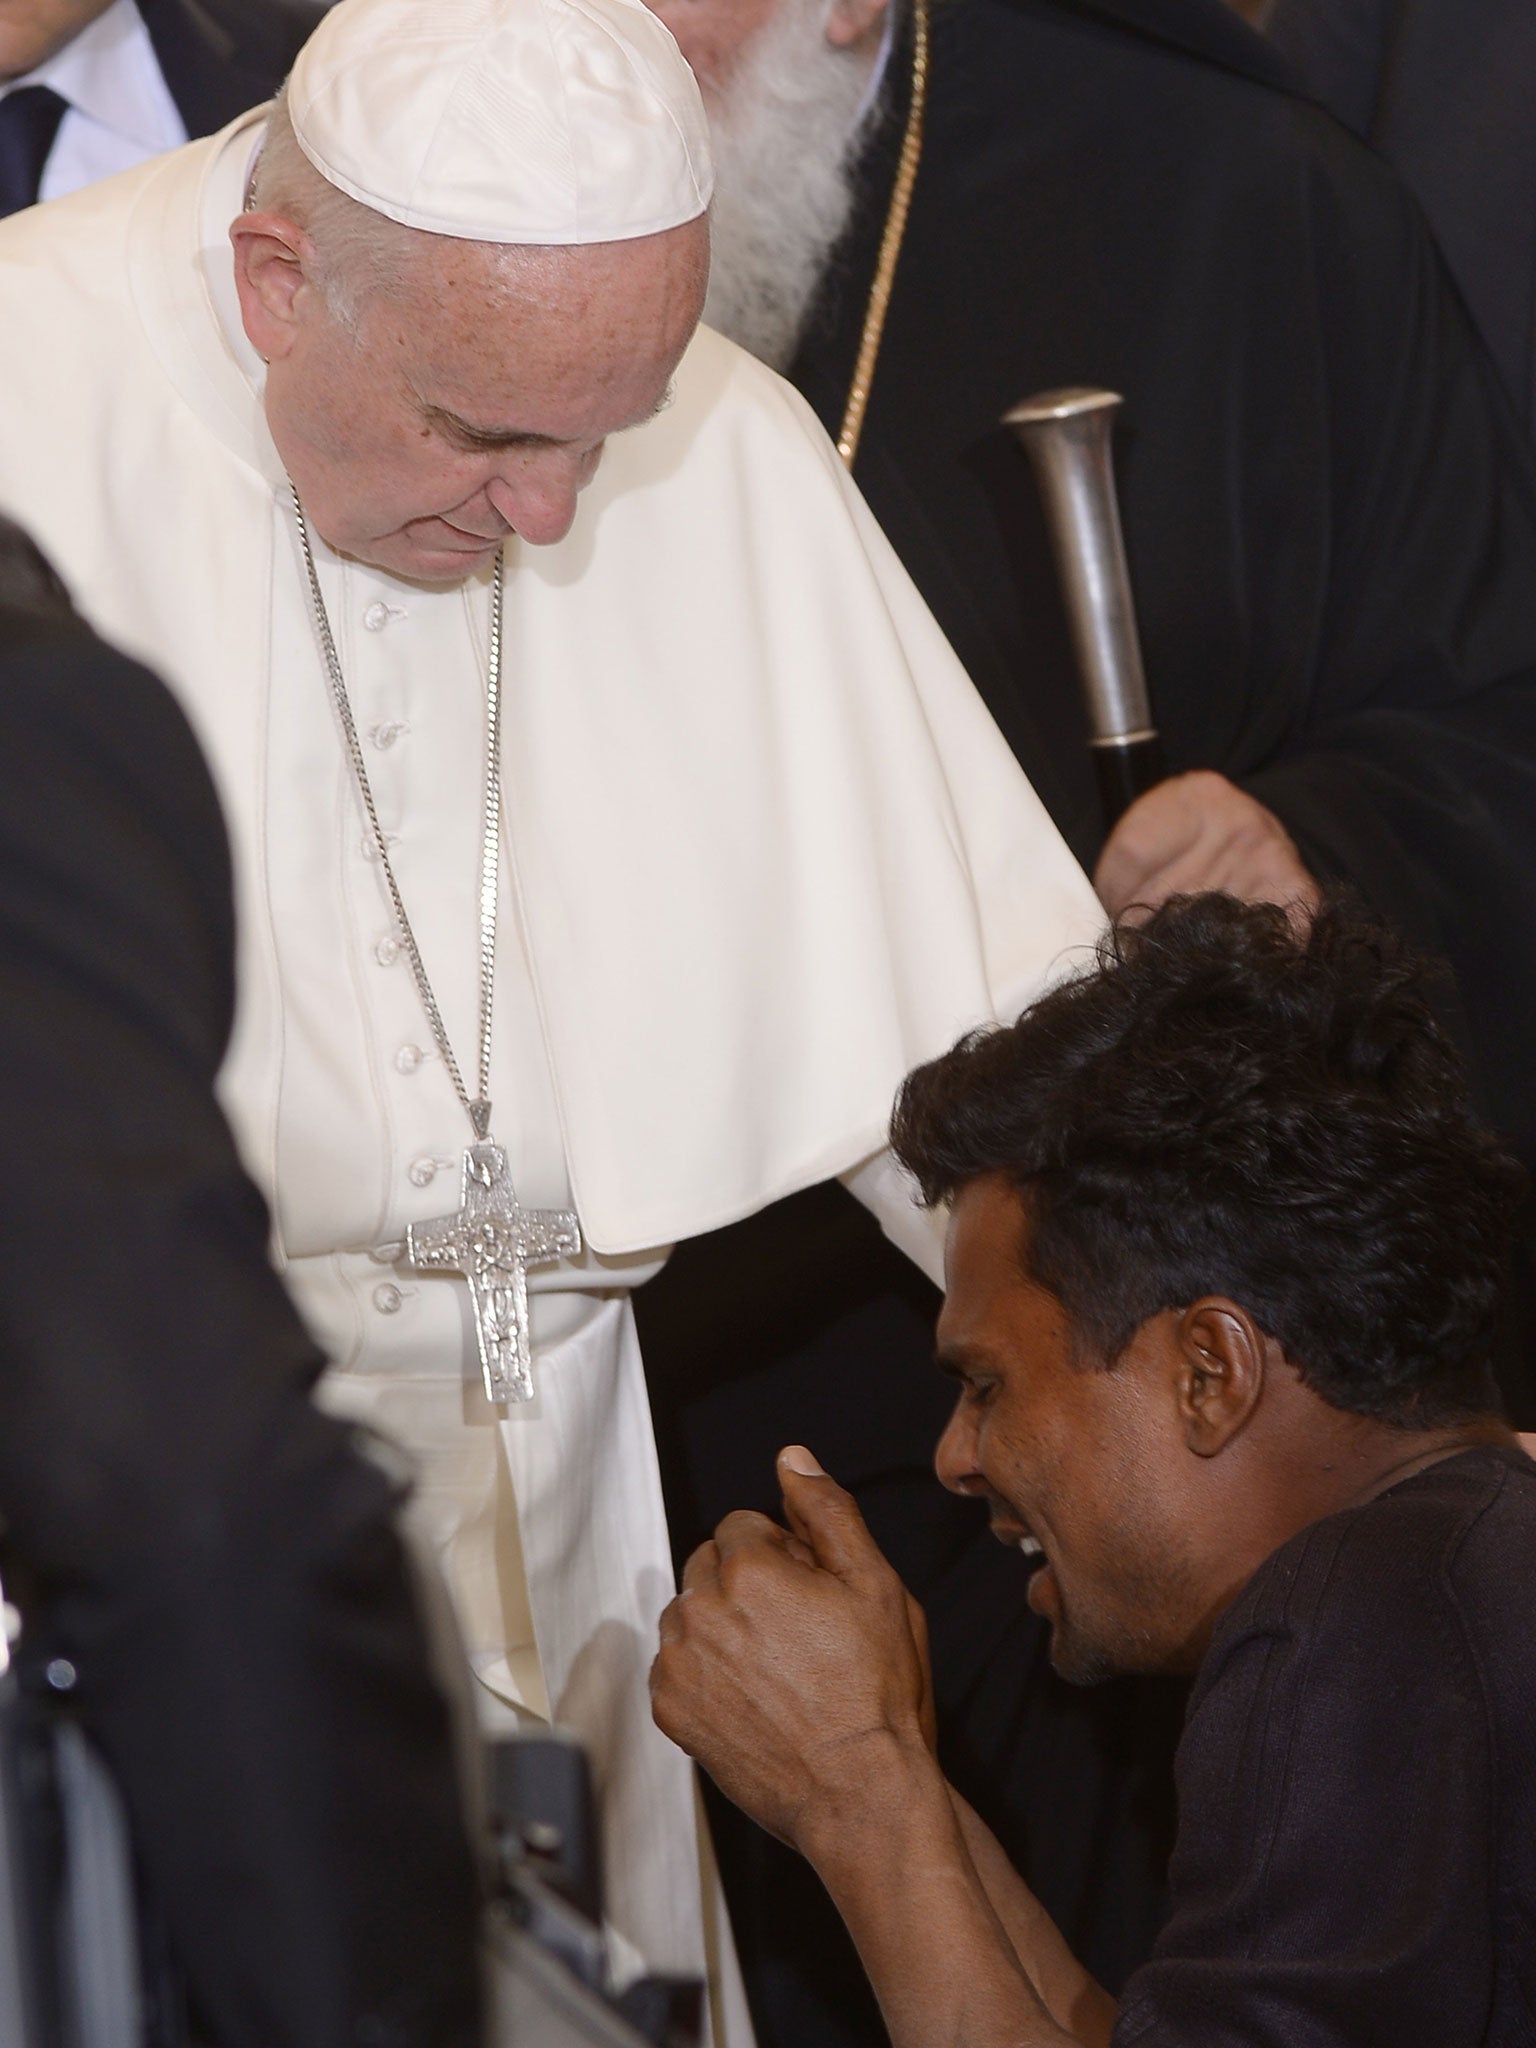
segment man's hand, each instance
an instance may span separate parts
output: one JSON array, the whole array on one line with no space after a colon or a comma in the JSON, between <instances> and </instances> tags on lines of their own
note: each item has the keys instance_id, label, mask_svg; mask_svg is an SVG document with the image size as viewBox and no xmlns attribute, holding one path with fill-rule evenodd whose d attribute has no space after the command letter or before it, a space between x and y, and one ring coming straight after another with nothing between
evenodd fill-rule
<instances>
[{"instance_id":1,"label":"man's hand","mask_svg":"<svg viewBox=\"0 0 1536 2048\"><path fill-rule=\"evenodd\" d=\"M1278 819L1256 800L1214 771L1198 771L1169 778L1140 797L1122 816L1103 849L1093 877L1098 894L1113 920L1134 907L1154 909L1170 896L1218 889L1247 901L1295 905L1308 916L1319 902L1319 888Z\"/></svg>"},{"instance_id":2,"label":"man's hand","mask_svg":"<svg viewBox=\"0 0 1536 2048\"><path fill-rule=\"evenodd\" d=\"M932 1708L923 1617L873 1542L852 1498L823 1473L810 1453L795 1446L780 1455L779 1468L789 1532L754 1512L730 1515L687 1563L681 1592L660 1619L661 1648L651 1671L653 1710L661 1729L704 1766L727 1796L778 1837L809 1853L811 1834L909 1764L931 1770Z\"/></svg>"}]
</instances>

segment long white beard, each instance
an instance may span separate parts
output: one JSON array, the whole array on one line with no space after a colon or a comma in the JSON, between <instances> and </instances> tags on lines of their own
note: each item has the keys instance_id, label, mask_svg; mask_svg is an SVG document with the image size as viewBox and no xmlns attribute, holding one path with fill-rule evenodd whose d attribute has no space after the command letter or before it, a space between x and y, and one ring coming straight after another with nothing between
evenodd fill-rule
<instances>
[{"instance_id":1,"label":"long white beard","mask_svg":"<svg viewBox=\"0 0 1536 2048\"><path fill-rule=\"evenodd\" d=\"M711 212L711 270L704 319L778 370L789 362L825 262L853 210L858 149L869 122L859 116L869 77L867 57L829 46L823 34L827 0L788 0L749 47L725 88L706 91L716 163L716 190Z\"/></svg>"}]
</instances>

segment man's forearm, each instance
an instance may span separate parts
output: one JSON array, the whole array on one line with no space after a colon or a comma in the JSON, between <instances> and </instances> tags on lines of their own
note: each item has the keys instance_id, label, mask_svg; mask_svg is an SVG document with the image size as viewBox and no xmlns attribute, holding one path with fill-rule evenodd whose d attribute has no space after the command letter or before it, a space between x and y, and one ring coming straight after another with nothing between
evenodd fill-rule
<instances>
[{"instance_id":1,"label":"man's forearm","mask_svg":"<svg viewBox=\"0 0 1536 2048\"><path fill-rule=\"evenodd\" d=\"M894 1741L877 1755L861 1753L850 1769L850 1798L820 1815L801 1842L851 1932L882 2009L894 2048L1069 2048L1102 2041L1103 2034L1077 2032L1059 2025L1010 1941L969 1852L949 1790L929 1753L902 1750Z\"/></svg>"},{"instance_id":2,"label":"man's forearm","mask_svg":"<svg viewBox=\"0 0 1536 2048\"><path fill-rule=\"evenodd\" d=\"M1056 2023L1072 2038L1094 2048L1107 2048L1119 2010L1115 2001L1078 1961L1049 1914L1013 1867L1001 1845L969 1805L950 1786L949 1795L972 1864L1013 1949Z\"/></svg>"}]
</instances>

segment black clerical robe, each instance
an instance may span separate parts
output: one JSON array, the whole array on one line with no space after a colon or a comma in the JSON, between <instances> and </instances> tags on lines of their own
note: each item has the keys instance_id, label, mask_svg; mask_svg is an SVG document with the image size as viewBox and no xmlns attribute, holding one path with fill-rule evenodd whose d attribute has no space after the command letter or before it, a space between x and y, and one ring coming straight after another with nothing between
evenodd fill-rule
<instances>
[{"instance_id":1,"label":"black clerical robe","mask_svg":"<svg viewBox=\"0 0 1536 2048\"><path fill-rule=\"evenodd\" d=\"M1287 87L1279 60L1216 0L963 0L937 13L927 142L855 474L1070 843L1090 863L1102 842L1081 708L1032 477L998 417L1015 399L1056 384L1103 383L1126 397L1116 456L1152 695L1172 769L1219 768L1276 811L1317 873L1352 881L1401 927L1454 963L1486 1103L1528 1158L1536 1155L1536 1109L1526 1020L1536 960L1536 498L1521 439L1410 198L1375 160ZM865 200L792 372L830 424L840 418L890 182L893 118L865 165Z\"/></svg>"},{"instance_id":2,"label":"black clerical robe","mask_svg":"<svg viewBox=\"0 0 1536 2048\"><path fill-rule=\"evenodd\" d=\"M1454 275L1528 428L1536 429L1536 122L1531 119L1531 83L1536 74L1536 13L1527 0L1277 0L1266 17L1266 33L1310 91L1385 157L1422 202Z\"/></svg>"},{"instance_id":3,"label":"black clerical robe","mask_svg":"<svg viewBox=\"0 0 1536 2048\"><path fill-rule=\"evenodd\" d=\"M1536 1156L1528 1013L1536 983L1536 490L1521 432L1448 284L1417 210L1385 168L1290 85L1284 62L1217 0L955 0L936 9L927 139L855 476L1067 838L1090 864L1103 837L1066 629L1031 472L999 418L1020 397L1059 384L1106 384L1126 397L1116 454L1153 699L1172 769L1218 768L1274 810L1320 877L1344 879L1455 970L1454 1020L1471 1050L1484 1103L1528 1159ZM774 1507L770 1459L778 1444L806 1440L853 1489L929 1611L948 1769L993 1825L1087 1964L1115 1986L1146 1951L1159 1920L1175 1702L1143 1685L1073 1694L1046 1670L1042 1627L1024 1606L1022 1574L925 1470L947 1401L929 1363L933 1302L831 1193L688 1247L637 1300L679 1553L731 1507ZM850 1955L790 1858L722 1815L721 1856L763 2044L880 2040ZM862 200L790 371L834 433L842 416L905 114L907 66L899 44L886 78L887 113L862 166ZM1523 1351L1504 1370L1520 1420L1536 1420Z\"/></svg>"}]
</instances>

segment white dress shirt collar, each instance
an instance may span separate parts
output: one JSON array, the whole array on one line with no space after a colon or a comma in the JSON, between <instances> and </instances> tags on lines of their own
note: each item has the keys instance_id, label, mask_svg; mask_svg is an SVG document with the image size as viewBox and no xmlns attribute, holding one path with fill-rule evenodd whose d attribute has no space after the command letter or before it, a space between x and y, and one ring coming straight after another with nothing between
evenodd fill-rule
<instances>
[{"instance_id":1,"label":"white dress shirt collar","mask_svg":"<svg viewBox=\"0 0 1536 2048\"><path fill-rule=\"evenodd\" d=\"M23 86L47 85L67 101L69 108L43 178L42 197L49 199L187 141L187 131L164 80L151 41L135 0L114 0L114 4L40 67L0 87L0 97Z\"/></svg>"}]
</instances>

